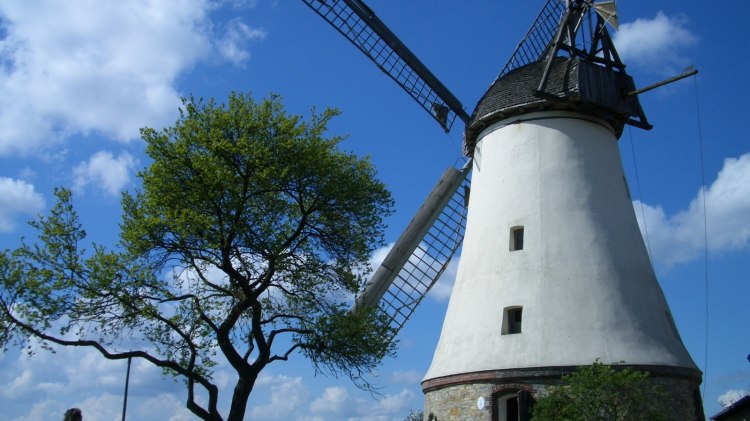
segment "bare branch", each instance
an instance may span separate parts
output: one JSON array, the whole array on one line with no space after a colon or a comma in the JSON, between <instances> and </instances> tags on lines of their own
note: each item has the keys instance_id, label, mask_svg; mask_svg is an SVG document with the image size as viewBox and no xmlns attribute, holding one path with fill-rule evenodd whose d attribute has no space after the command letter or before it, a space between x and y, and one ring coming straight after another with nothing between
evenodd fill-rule
<instances>
[{"instance_id":1,"label":"bare branch","mask_svg":"<svg viewBox=\"0 0 750 421\"><path fill-rule=\"evenodd\" d=\"M283 361L287 361L289 357L293 352L299 348L301 348L305 346L301 344L295 344L282 355L275 355L269 359L269 363L280 360Z\"/></svg>"}]
</instances>

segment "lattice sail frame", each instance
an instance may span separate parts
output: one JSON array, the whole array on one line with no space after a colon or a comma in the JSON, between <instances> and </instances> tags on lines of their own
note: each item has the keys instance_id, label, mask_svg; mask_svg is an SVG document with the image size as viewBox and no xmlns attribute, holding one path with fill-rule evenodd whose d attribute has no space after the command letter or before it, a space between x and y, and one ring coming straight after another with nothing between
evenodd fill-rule
<instances>
[{"instance_id":1,"label":"lattice sail frame","mask_svg":"<svg viewBox=\"0 0 750 421\"><path fill-rule=\"evenodd\" d=\"M561 20L565 14L567 7L567 2L560 0L548 0L544 6L520 43L518 44L511 57L499 74L498 78L515 69L540 60L545 58L552 48L552 44L559 29Z\"/></svg>"},{"instance_id":2,"label":"lattice sail frame","mask_svg":"<svg viewBox=\"0 0 750 421\"><path fill-rule=\"evenodd\" d=\"M464 180L462 185L445 208L422 242L418 246L382 298L378 307L389 316L395 335L404 325L421 301L444 273L454 255L462 243L466 226L466 218L465 195L468 191L469 180Z\"/></svg>"},{"instance_id":3,"label":"lattice sail frame","mask_svg":"<svg viewBox=\"0 0 750 421\"><path fill-rule=\"evenodd\" d=\"M421 301L440 278L463 241L466 226L467 208L469 192L471 161L462 169L449 168L425 201L407 228L395 244L371 279L362 295L358 297L355 307L376 307L388 317L393 334L388 340L392 340L407 321Z\"/></svg>"},{"instance_id":4,"label":"lattice sail frame","mask_svg":"<svg viewBox=\"0 0 750 421\"><path fill-rule=\"evenodd\" d=\"M426 111L437 121L447 133L450 129L457 116L465 122L470 118L460 102L427 68L385 25L361 0L302 0L311 8L322 17L377 65L385 73L407 92Z\"/></svg>"}]
</instances>

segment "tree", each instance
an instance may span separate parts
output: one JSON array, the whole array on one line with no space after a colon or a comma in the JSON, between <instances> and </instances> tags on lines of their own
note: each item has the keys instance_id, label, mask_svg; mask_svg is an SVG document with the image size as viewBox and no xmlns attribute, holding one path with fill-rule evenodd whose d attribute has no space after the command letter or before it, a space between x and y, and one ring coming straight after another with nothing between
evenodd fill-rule
<instances>
[{"instance_id":1,"label":"tree","mask_svg":"<svg viewBox=\"0 0 750 421\"><path fill-rule=\"evenodd\" d=\"M419 410L420 411L410 411L409 415L403 420L405 421L423 421L424 416L423 411Z\"/></svg>"},{"instance_id":2,"label":"tree","mask_svg":"<svg viewBox=\"0 0 750 421\"><path fill-rule=\"evenodd\" d=\"M212 380L212 369L222 359L237 373L227 420L243 420L251 391L260 372L270 364L300 354L310 360L316 371L332 375L348 375L359 387L370 387L365 377L385 356L393 354L394 345L384 342L391 330L376 311L348 312L353 296L362 290L371 252L382 243L383 219L392 212L392 197L377 177L370 161L339 150L340 137L323 137L328 121L338 113L335 109L313 114L309 121L286 113L276 95L256 104L249 95L231 94L227 105L185 98L175 126L159 131L145 127L141 133L153 162L137 175L143 184L137 192L122 196L123 217L118 246L110 249L95 244L89 252L81 246L86 236L75 211L70 190L56 189L57 203L48 215L30 224L39 231L38 243L0 253L0 340L4 347L23 344L31 337L48 344L93 348L109 359L141 358L186 381L188 409L203 420L223 420L217 404L220 391ZM140 349L129 351L133 335L141 339ZM205 403L200 403L195 394L203 394Z\"/></svg>"},{"instance_id":3,"label":"tree","mask_svg":"<svg viewBox=\"0 0 750 421\"><path fill-rule=\"evenodd\" d=\"M540 396L532 408L532 420L537 421L658 421L667 419L663 405L665 395L661 387L651 382L648 373L634 370L629 368L619 369L596 361L593 365L580 367L573 373L563 376L563 385L551 387L547 393Z\"/></svg>"}]
</instances>

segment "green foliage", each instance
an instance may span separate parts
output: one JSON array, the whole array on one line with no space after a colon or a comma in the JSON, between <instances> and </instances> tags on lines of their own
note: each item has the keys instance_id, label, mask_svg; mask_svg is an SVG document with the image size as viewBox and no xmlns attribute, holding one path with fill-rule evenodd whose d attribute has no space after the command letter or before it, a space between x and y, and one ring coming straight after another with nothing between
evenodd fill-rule
<instances>
[{"instance_id":1,"label":"green foliage","mask_svg":"<svg viewBox=\"0 0 750 421\"><path fill-rule=\"evenodd\" d=\"M665 394L659 386L650 381L648 373L634 370L629 368L619 369L615 366L605 365L597 361L591 366L579 367L573 374L563 376L563 385L551 388L547 394L540 396L533 407L532 419L536 421L656 421L668 419L662 406Z\"/></svg>"},{"instance_id":2,"label":"green foliage","mask_svg":"<svg viewBox=\"0 0 750 421\"><path fill-rule=\"evenodd\" d=\"M223 358L238 374L227 419L242 420L251 390L260 371L273 361L286 360L299 350L320 372L349 375L360 387L370 387L362 375L373 369L395 346L384 341L390 328L376 313L347 311L353 296L362 290L371 252L382 243L383 220L392 210L392 200L369 161L338 149L341 137L324 137L328 121L338 113L335 109L313 114L309 121L286 113L276 95L256 104L249 95L232 94L226 106L191 98L184 100L179 120L172 127L159 131L147 128L141 131L153 164L139 173L142 188L122 196L123 215L119 247L112 250L94 244L89 252L81 246L86 234L79 223L69 190L56 190L57 203L48 216L31 223L39 232L39 243L0 253L0 340L3 346L24 344L31 337L59 345L93 347L110 359L142 357L188 383L188 408L203 419L222 419L216 406L219 391L211 380L211 369ZM203 405L193 398L197 385L209 396Z\"/></svg>"}]
</instances>

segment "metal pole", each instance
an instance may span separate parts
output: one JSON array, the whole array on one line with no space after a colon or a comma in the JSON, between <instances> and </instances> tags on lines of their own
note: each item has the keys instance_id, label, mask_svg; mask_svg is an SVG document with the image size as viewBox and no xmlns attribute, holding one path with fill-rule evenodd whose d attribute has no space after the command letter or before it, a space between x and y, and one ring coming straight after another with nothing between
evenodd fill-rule
<instances>
[{"instance_id":1,"label":"metal pole","mask_svg":"<svg viewBox=\"0 0 750 421\"><path fill-rule=\"evenodd\" d=\"M122 412L122 421L126 421L126 412L128 395L129 381L131 362L132 357L128 357L127 371L126 378L125 386L124 397Z\"/></svg>"},{"instance_id":2,"label":"metal pole","mask_svg":"<svg viewBox=\"0 0 750 421\"><path fill-rule=\"evenodd\" d=\"M694 75L698 73L698 70L690 68L681 74L657 83L650 85L644 88L628 92L627 95L628 96L638 95L664 85L686 78Z\"/></svg>"}]
</instances>

